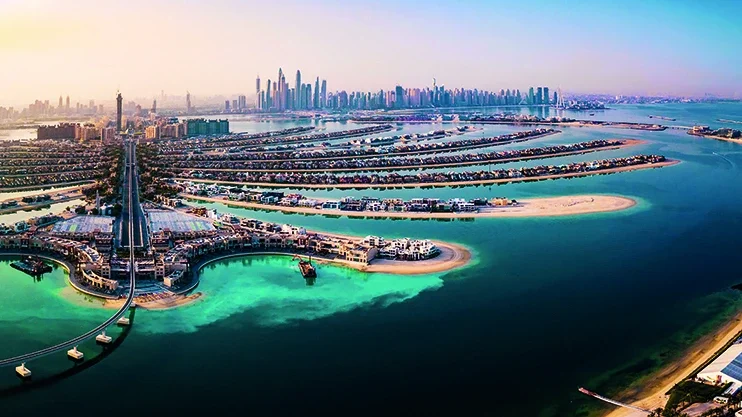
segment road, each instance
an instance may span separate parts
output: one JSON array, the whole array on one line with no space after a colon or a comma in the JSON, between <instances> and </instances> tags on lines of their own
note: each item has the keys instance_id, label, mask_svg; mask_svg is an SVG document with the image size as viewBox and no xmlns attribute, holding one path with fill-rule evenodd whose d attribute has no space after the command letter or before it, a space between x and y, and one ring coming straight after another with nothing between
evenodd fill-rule
<instances>
[{"instance_id":1,"label":"road","mask_svg":"<svg viewBox=\"0 0 742 417\"><path fill-rule=\"evenodd\" d=\"M129 255L130 269L129 277L130 279L130 286L126 301L120 309L106 321L93 329L81 335L62 343L33 352L2 360L0 360L0 367L13 365L17 365L55 353L65 351L99 334L114 323L128 311L134 299L136 283L136 277L134 265L134 250L130 247ZM127 194L127 202L128 224L134 224L133 213L137 212L136 208L131 206L132 201L138 201L138 189L135 187L129 187ZM124 179L130 183L135 180L133 173L136 169L132 166L135 162L127 158L127 177ZM134 229L129 228L127 233L129 242L135 241ZM141 206L138 210L141 212Z\"/></svg>"},{"instance_id":2,"label":"road","mask_svg":"<svg viewBox=\"0 0 742 417\"><path fill-rule=\"evenodd\" d=\"M126 170L123 183L123 204L122 219L119 225L119 247L130 247L130 235L127 231L133 228L133 239L132 243L134 248L143 248L148 246L148 239L146 221L139 199L138 186L138 174L136 168L136 148L134 143L131 142L126 145ZM134 210L130 214L129 210ZM131 205L130 203L129 198L131 198Z\"/></svg>"}]
</instances>

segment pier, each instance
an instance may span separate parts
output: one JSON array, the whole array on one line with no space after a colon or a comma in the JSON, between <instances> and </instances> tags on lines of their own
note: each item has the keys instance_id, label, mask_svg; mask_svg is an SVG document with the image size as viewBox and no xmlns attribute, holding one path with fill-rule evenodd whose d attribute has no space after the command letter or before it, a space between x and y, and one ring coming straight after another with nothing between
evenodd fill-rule
<instances>
[{"instance_id":1,"label":"pier","mask_svg":"<svg viewBox=\"0 0 742 417\"><path fill-rule=\"evenodd\" d=\"M628 404L623 403L600 395L581 387L577 390L584 394L597 399L616 406L629 409L635 411L650 415L652 412L648 410Z\"/></svg>"}]
</instances>

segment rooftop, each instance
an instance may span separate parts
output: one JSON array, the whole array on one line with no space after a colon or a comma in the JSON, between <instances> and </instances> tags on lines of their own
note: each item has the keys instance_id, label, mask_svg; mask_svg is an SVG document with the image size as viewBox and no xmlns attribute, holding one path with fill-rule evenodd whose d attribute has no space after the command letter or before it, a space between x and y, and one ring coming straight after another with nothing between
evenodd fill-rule
<instances>
[{"instance_id":1,"label":"rooftop","mask_svg":"<svg viewBox=\"0 0 742 417\"><path fill-rule=\"evenodd\" d=\"M211 231L216 230L209 220L202 219L176 212L164 210L147 210L149 221L150 229L153 233L160 231L168 230L174 233L182 233L206 231Z\"/></svg>"},{"instance_id":2,"label":"rooftop","mask_svg":"<svg viewBox=\"0 0 742 417\"><path fill-rule=\"evenodd\" d=\"M114 218L109 216L84 215L86 216L77 216L70 219L59 222L54 225L52 231L54 233L78 233L83 234L96 232L103 233L113 233L113 224Z\"/></svg>"}]
</instances>

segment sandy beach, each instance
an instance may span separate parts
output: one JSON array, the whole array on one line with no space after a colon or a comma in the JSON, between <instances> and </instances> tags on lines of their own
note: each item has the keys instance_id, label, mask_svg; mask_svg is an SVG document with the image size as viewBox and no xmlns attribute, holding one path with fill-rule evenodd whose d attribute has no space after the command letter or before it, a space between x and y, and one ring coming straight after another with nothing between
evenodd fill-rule
<instances>
[{"instance_id":1,"label":"sandy beach","mask_svg":"<svg viewBox=\"0 0 742 417\"><path fill-rule=\"evenodd\" d=\"M346 266L361 271L371 273L383 273L403 275L414 275L444 272L464 266L470 262L472 258L471 251L464 246L453 243L431 240L442 252L434 258L420 261L407 261L383 259L378 258L373 260L368 264L348 261L340 259L330 259L312 256L312 260L321 263L334 263ZM323 232L324 235L356 239L361 239L361 237L353 236L332 234Z\"/></svg>"},{"instance_id":2,"label":"sandy beach","mask_svg":"<svg viewBox=\"0 0 742 417\"><path fill-rule=\"evenodd\" d=\"M538 217L561 216L618 211L627 209L636 205L636 201L627 197L599 195L582 195L539 198L518 200L518 206L487 207L475 212L438 213L418 212L398 212L350 211L319 209L307 207L288 207L249 202L224 200L219 198L202 197L189 194L180 194L181 197L198 201L220 203L257 210L281 211L287 213L310 214L371 218L440 219L475 218L520 217ZM318 202L327 200L318 198Z\"/></svg>"},{"instance_id":3,"label":"sandy beach","mask_svg":"<svg viewBox=\"0 0 742 417\"><path fill-rule=\"evenodd\" d=\"M489 161L478 161L456 162L427 165L412 165L348 168L312 169L247 169L237 168L233 169L219 168L197 168L198 171L211 172L317 172L321 172L386 171L440 168L479 165L489 165L506 163L538 159L544 159L567 156L586 154L595 152L615 150L621 149L646 143L646 141L631 139L619 139L625 142L620 145L591 149L587 149L543 155L534 155L522 157L507 158ZM187 171L197 169L195 168L171 168L177 171Z\"/></svg>"},{"instance_id":4,"label":"sandy beach","mask_svg":"<svg viewBox=\"0 0 742 417\"><path fill-rule=\"evenodd\" d=\"M632 171L653 168L660 168L679 164L679 160L668 159L662 162L621 167L596 171L578 172L565 174L515 178L491 179L487 180L421 183L371 184L367 183L351 184L303 184L281 183L242 182L184 178L173 178L174 180L206 183L211 184L221 184L270 188L309 189L330 189L395 188L438 187L485 185L489 184L522 182L537 181L553 179L579 177Z\"/></svg>"},{"instance_id":5,"label":"sandy beach","mask_svg":"<svg viewBox=\"0 0 742 417\"><path fill-rule=\"evenodd\" d=\"M142 308L148 310L164 310L178 307L192 303L202 298L204 294L200 292L196 292L188 295L173 295L159 299L149 301L141 297L135 297L134 301L137 305L137 308ZM116 309L121 308L124 303L125 299L119 299L115 300L105 300L102 305L107 308Z\"/></svg>"},{"instance_id":6,"label":"sandy beach","mask_svg":"<svg viewBox=\"0 0 742 417\"><path fill-rule=\"evenodd\" d=\"M725 324L717 331L713 332L702 338L682 354L680 358L650 377L638 387L629 389L621 393L616 399L645 409L655 409L659 407L663 407L669 398L666 394L672 387L686 378L696 369L721 349L733 338L742 331L742 311L737 313L734 318ZM645 417L645 414L622 408L618 408L606 414L606 417Z\"/></svg>"},{"instance_id":7,"label":"sandy beach","mask_svg":"<svg viewBox=\"0 0 742 417\"><path fill-rule=\"evenodd\" d=\"M81 180L77 181L54 183L37 185L33 185L17 187L12 187L6 188L0 187L0 192L5 193L10 192L31 191L36 190L40 190L40 193L43 194L43 190L53 188L68 187L78 185L88 184L92 185L96 182L93 180Z\"/></svg>"},{"instance_id":8,"label":"sandy beach","mask_svg":"<svg viewBox=\"0 0 742 417\"><path fill-rule=\"evenodd\" d=\"M45 207L55 204L84 198L82 190L93 185L89 185L66 188L62 190L46 192L41 191L37 194L31 195L47 194L51 196L51 200L35 203L29 203L19 202L16 206L0 209L0 214L7 214L22 211L27 211ZM0 202L15 200L20 200L20 198L10 198Z\"/></svg>"}]
</instances>

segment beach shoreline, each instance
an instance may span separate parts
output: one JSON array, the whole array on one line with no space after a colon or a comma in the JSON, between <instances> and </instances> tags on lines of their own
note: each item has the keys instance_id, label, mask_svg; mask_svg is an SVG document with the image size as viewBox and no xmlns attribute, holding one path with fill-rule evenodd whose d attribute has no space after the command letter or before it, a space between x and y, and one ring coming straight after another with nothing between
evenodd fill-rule
<instances>
[{"instance_id":1,"label":"beach shoreline","mask_svg":"<svg viewBox=\"0 0 742 417\"><path fill-rule=\"evenodd\" d=\"M177 177L172 180L187 182L258 187L273 189L338 189L411 188L434 187L469 186L504 183L527 182L556 179L582 177L594 175L608 174L654 168L660 168L680 164L679 160L668 159L661 162L619 167L601 170L569 173L565 174L537 176L533 177L504 178L470 181L435 182L425 183L409 183L373 184L369 183L347 184L312 184L241 182Z\"/></svg>"},{"instance_id":2,"label":"beach shoreline","mask_svg":"<svg viewBox=\"0 0 742 417\"><path fill-rule=\"evenodd\" d=\"M351 211L319 209L307 207L289 207L198 196L190 194L180 194L184 198L197 201L218 203L256 210L280 211L286 213L331 216L342 216L366 218L436 219L465 219L488 218L529 217L552 217L620 211L636 206L637 201L628 197L603 195L581 195L539 198L519 200L517 206L488 207L478 212L456 212L452 213L364 211Z\"/></svg>"},{"instance_id":3,"label":"beach shoreline","mask_svg":"<svg viewBox=\"0 0 742 417\"><path fill-rule=\"evenodd\" d=\"M676 384L686 379L690 374L724 347L728 342L742 331L742 309L730 319L717 328L702 337L683 352L679 358L651 375L636 387L628 388L616 396L617 400L642 408L652 410L657 408L664 407L669 397L666 393L672 389ZM606 417L645 417L645 414L623 408L617 408L602 415Z\"/></svg>"},{"instance_id":4,"label":"beach shoreline","mask_svg":"<svg viewBox=\"0 0 742 417\"><path fill-rule=\"evenodd\" d=\"M160 299L148 301L139 297L135 297L134 301L137 305L137 308L141 308L147 310L167 310L191 304L203 298L204 294L201 292L196 292L188 295L178 294L161 298ZM117 299L115 300L104 300L103 305L106 308L117 309L122 307L126 299Z\"/></svg>"}]
</instances>

